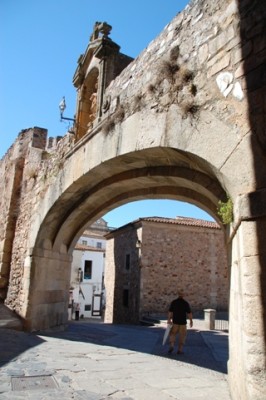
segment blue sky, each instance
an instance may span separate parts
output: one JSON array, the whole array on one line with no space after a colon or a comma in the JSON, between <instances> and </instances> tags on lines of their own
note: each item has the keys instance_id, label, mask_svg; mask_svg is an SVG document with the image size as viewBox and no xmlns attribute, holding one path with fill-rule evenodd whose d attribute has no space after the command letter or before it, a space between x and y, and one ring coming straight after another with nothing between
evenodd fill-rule
<instances>
[{"instance_id":1,"label":"blue sky","mask_svg":"<svg viewBox=\"0 0 266 400\"><path fill-rule=\"evenodd\" d=\"M195 206L191 204L186 203L173 200L161 200L145 200L128 203L125 205L115 209L111 212L102 217L108 222L108 226L116 228L142 217L155 216L165 217L170 218L174 218L177 216L184 216L202 219L206 220L213 221L213 218L202 210Z\"/></svg>"},{"instance_id":2,"label":"blue sky","mask_svg":"<svg viewBox=\"0 0 266 400\"><path fill-rule=\"evenodd\" d=\"M0 125L0 159L4 155L22 129L37 126L47 128L50 136L57 136L64 135L68 126L67 122L60 122L58 105L63 95L66 97L67 108L64 116L74 117L76 101L76 92L72 80L80 54L85 52L95 21L107 21L113 28L110 36L121 48L121 52L133 57L138 56L188 2L188 0L177 1L171 0L136 0L132 2L125 2L118 0L0 0L0 7L1 22L0 27L0 108L1 112Z\"/></svg>"},{"instance_id":3,"label":"blue sky","mask_svg":"<svg viewBox=\"0 0 266 400\"><path fill-rule=\"evenodd\" d=\"M0 7L1 22L0 27L0 108L1 112L0 123L0 159L12 144L21 130L35 126L47 128L49 136L63 136L68 128L68 122L60 122L58 103L65 95L67 107L64 115L72 118L75 112L76 94L72 81L79 57L86 49L95 21L106 21L113 27L110 38L121 46L121 52L132 57L138 56L175 16L180 11L187 5L188 0L175 1L171 0L136 0L132 2L124 2L120 0L6 0L0 0ZM138 215L140 208L136 203L130 203L123 208L125 217L120 207L120 218L116 216L116 221L110 219L110 225L118 226L142 216L155 215L173 217L180 214L206 219L211 219L207 214L201 212L195 207L186 205L185 211L182 203L171 201L156 201L143 202L142 215Z\"/></svg>"}]
</instances>

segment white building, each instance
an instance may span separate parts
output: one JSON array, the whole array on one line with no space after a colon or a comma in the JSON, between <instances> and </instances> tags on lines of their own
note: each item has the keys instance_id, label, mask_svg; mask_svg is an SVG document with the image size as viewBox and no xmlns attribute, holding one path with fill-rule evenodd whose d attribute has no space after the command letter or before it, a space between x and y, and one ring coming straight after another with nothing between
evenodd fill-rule
<instances>
[{"instance_id":1,"label":"white building","mask_svg":"<svg viewBox=\"0 0 266 400\"><path fill-rule=\"evenodd\" d=\"M106 240L104 235L110 231L106 223L103 219L99 219L90 227L85 231L78 241L73 252L73 258L71 271L70 292L70 297L69 318L76 318L75 312L78 310L79 318L101 317L103 308L105 302L104 297L104 286L103 288L104 276L105 258Z\"/></svg>"}]
</instances>

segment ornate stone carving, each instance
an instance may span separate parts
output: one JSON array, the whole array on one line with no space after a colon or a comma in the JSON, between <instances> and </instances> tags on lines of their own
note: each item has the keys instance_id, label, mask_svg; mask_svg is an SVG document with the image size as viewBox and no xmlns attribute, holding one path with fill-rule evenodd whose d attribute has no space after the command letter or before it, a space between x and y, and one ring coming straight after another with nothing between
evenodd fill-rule
<instances>
[{"instance_id":1,"label":"ornate stone carving","mask_svg":"<svg viewBox=\"0 0 266 400\"><path fill-rule=\"evenodd\" d=\"M91 36L90 37L90 41L93 41L99 38L100 34L104 37L108 37L112 29L112 26L111 26L105 22L100 22L96 21L94 25L93 32Z\"/></svg>"}]
</instances>

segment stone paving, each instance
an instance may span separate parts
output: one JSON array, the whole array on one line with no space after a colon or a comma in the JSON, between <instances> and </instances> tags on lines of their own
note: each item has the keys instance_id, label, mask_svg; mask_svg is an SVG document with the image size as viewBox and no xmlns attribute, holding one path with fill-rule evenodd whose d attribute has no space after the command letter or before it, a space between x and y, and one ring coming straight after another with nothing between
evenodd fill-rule
<instances>
[{"instance_id":1,"label":"stone paving","mask_svg":"<svg viewBox=\"0 0 266 400\"><path fill-rule=\"evenodd\" d=\"M226 333L215 331L198 330L196 326L189 331L184 355L167 356L168 345L162 346L162 339L165 327L164 323L150 327L144 326L114 325L83 320L70 322L67 331L28 333L4 328L0 330L0 400L8 400L48 400L56 398L67 400L110 400L114 399L127 400L193 400L198 399L211 400L215 397L219 400L230 400L226 371L226 364L228 356L228 338Z\"/></svg>"}]
</instances>

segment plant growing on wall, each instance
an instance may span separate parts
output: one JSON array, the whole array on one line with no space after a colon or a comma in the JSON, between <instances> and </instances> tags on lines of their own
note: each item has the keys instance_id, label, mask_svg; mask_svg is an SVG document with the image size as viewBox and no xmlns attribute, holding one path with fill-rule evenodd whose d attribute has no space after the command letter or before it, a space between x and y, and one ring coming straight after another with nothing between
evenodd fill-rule
<instances>
[{"instance_id":1,"label":"plant growing on wall","mask_svg":"<svg viewBox=\"0 0 266 400\"><path fill-rule=\"evenodd\" d=\"M103 133L106 135L115 128L115 123L113 118L112 117L108 117L104 122L103 126L102 127Z\"/></svg>"},{"instance_id":2,"label":"plant growing on wall","mask_svg":"<svg viewBox=\"0 0 266 400\"><path fill-rule=\"evenodd\" d=\"M226 202L219 201L218 204L218 214L221 218L224 225L225 224L226 225L231 223L233 220L233 204L232 199L228 196Z\"/></svg>"}]
</instances>

